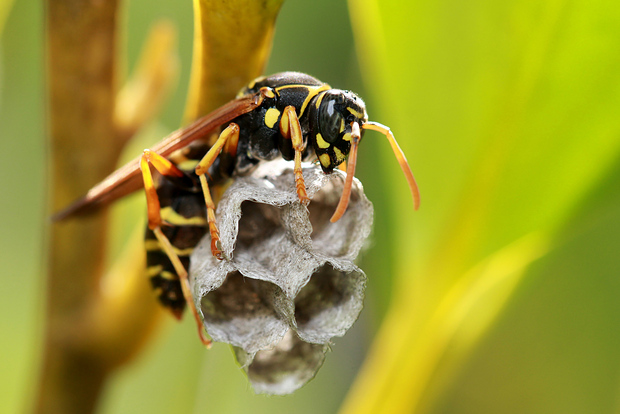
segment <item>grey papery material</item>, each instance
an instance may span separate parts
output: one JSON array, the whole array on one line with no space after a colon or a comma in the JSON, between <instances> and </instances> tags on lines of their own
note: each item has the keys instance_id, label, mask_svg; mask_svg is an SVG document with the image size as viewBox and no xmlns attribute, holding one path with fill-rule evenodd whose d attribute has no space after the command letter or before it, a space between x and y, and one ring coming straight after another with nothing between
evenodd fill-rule
<instances>
[{"instance_id":1,"label":"grey papery material","mask_svg":"<svg viewBox=\"0 0 620 414\"><path fill-rule=\"evenodd\" d=\"M256 392L275 394L289 394L310 380L321 366L331 338L344 335L357 318L362 308L366 278L363 272L353 263L371 230L373 210L359 182L355 179L350 204L345 214L336 224L329 221L340 198L345 174L339 171L327 176L316 165L304 164L303 175L311 202L307 208L300 204L296 193L291 163L280 160L263 164L252 175L237 178L225 192L217 207L217 219L225 260L219 261L211 255L209 236L202 240L191 256L190 279L196 304L204 319L205 327L213 340L233 344L239 363L244 367Z\"/></svg>"}]
</instances>

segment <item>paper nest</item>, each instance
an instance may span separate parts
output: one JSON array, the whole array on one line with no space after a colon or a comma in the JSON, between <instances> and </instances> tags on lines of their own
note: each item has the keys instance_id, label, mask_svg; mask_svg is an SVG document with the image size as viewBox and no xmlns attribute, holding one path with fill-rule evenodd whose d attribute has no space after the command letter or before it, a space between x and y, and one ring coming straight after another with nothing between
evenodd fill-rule
<instances>
[{"instance_id":1,"label":"paper nest","mask_svg":"<svg viewBox=\"0 0 620 414\"><path fill-rule=\"evenodd\" d=\"M292 393L314 377L324 360L331 338L344 335L356 320L362 308L366 278L365 274L353 263L370 232L373 218L372 205L364 195L361 183L355 179L349 205L345 214L336 224L329 221L338 203L342 190L345 174L339 171L326 176L317 165L304 164L303 175L311 202L307 208L301 204L296 193L291 163L280 160L262 164L252 175L238 178L225 192L217 207L217 219L225 260L217 260L211 255L209 236L201 241L191 256L190 279L197 308L203 317L205 327L213 340L233 345L237 359L247 373L256 393L281 394Z\"/></svg>"}]
</instances>

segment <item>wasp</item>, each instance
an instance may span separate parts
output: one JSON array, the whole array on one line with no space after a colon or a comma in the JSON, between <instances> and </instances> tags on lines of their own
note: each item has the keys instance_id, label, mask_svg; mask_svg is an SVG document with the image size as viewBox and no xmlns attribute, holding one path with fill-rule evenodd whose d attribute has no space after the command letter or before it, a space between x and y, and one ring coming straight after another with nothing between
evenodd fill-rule
<instances>
[{"instance_id":1,"label":"wasp","mask_svg":"<svg viewBox=\"0 0 620 414\"><path fill-rule=\"evenodd\" d=\"M220 246L211 188L224 184L229 179L249 173L260 162L280 157L293 163L295 187L300 203L309 204L302 172L302 161L317 160L325 174L331 174L335 168L344 166L347 173L342 196L330 221L335 222L345 213L350 197L359 144L366 130L378 131L387 138L408 182L416 210L420 201L418 188L405 156L388 127L368 120L364 101L351 91L335 89L311 76L296 72L285 72L254 80L240 91L236 99L189 125L170 134L158 144L109 176L93 188L81 199L55 216L56 220L87 213L143 187L146 195L148 223L145 239L147 254L147 273L161 303L179 319L188 303L196 321L201 341L206 345L210 344L204 333L199 315L191 296L187 271L192 250L206 233L210 233L212 254L219 259L224 259ZM160 174L159 182L154 181L151 166Z\"/></svg>"}]
</instances>

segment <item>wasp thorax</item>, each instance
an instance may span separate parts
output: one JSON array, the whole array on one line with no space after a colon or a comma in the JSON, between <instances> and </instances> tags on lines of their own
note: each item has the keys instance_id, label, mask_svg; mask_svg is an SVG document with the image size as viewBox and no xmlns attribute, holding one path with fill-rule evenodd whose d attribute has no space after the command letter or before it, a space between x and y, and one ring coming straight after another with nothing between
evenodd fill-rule
<instances>
[{"instance_id":1,"label":"wasp thorax","mask_svg":"<svg viewBox=\"0 0 620 414\"><path fill-rule=\"evenodd\" d=\"M344 162L351 149L352 137L352 124L357 123L359 127L368 120L364 102L354 92L332 89L317 96L316 102L311 108L309 123L310 138L316 154L324 172L329 173L337 166Z\"/></svg>"}]
</instances>

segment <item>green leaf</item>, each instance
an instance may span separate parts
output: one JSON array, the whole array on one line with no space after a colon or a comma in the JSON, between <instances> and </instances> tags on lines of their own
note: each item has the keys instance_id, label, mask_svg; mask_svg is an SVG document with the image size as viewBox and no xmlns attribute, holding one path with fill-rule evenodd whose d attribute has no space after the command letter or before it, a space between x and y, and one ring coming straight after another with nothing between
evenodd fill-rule
<instances>
[{"instance_id":1,"label":"green leaf","mask_svg":"<svg viewBox=\"0 0 620 414\"><path fill-rule=\"evenodd\" d=\"M583 206L558 237L558 245L528 271L521 286L515 294L505 313L472 354L469 361L457 378L443 390L436 412L475 413L513 413L534 412L557 413L609 413L618 411L618 375L620 371L620 337L617 328L620 317L620 287L618 249L620 242L620 168L617 168L597 190L589 195L590 202Z\"/></svg>"},{"instance_id":2,"label":"green leaf","mask_svg":"<svg viewBox=\"0 0 620 414\"><path fill-rule=\"evenodd\" d=\"M265 0L260 2L248 0L195 0L194 4L195 22L195 37L191 79L186 116L190 121L210 112L234 98L237 92L250 81L262 74L270 53L277 15L284 0Z\"/></svg>"},{"instance_id":3,"label":"green leaf","mask_svg":"<svg viewBox=\"0 0 620 414\"><path fill-rule=\"evenodd\" d=\"M453 0L405 3L396 1L350 0L358 51L369 88L373 88L381 120L391 126L409 159L422 191L421 212L414 215L399 173L386 147L384 168L391 176L386 184L394 195L390 210L377 213L398 216L392 231L396 278L395 295L386 320L343 412L386 412L396 407L403 412L434 411L444 398L459 408L462 402L449 394L463 385L451 383L463 362L468 360L501 317L504 301L513 296L518 278L493 294L475 296L484 280L502 280L502 274L518 274L525 262L515 262L512 269L497 270L494 278L482 272L472 277L471 269L500 255L528 234L543 234L554 250L565 244L567 235L563 231L575 220L577 208L595 197L592 192L617 164L620 147L619 87L620 57L616 51L620 35L620 7L611 2L561 1L458 2ZM529 412L553 412L540 407L562 407L550 398L540 397ZM589 238L589 243L601 245L610 240L617 250L620 240L600 237ZM517 355L506 352L500 364L511 366ZM573 258L587 261L592 249L583 249ZM460 326L442 332L456 314ZM463 308L470 298L476 298L475 307ZM594 289L586 300L596 302L597 293ZM543 365L537 367L541 376L548 367ZM590 277L586 269L581 269L579 276ZM474 403L470 412L483 412ZM583 372L576 370L572 374L576 380ZM603 269L591 269L603 278ZM520 302L524 314L529 303ZM559 361L572 363L565 354ZM551 268L539 278L554 274ZM469 396L463 391L459 396L463 401ZM587 366L588 354L580 366ZM495 385L489 380L487 391Z\"/></svg>"},{"instance_id":4,"label":"green leaf","mask_svg":"<svg viewBox=\"0 0 620 414\"><path fill-rule=\"evenodd\" d=\"M11 9L13 2L13 0L0 0L0 34L2 34L5 23Z\"/></svg>"}]
</instances>

